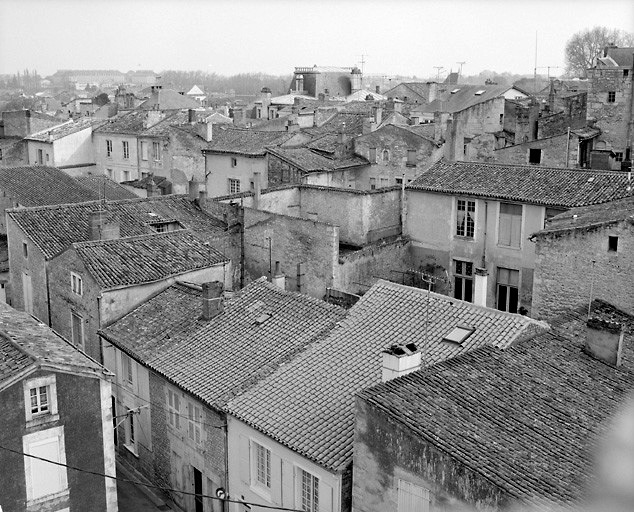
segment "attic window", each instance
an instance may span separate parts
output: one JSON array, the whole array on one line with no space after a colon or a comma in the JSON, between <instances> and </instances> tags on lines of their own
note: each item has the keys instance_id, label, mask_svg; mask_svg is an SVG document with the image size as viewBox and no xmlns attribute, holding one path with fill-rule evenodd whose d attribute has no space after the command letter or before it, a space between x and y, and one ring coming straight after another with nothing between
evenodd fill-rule
<instances>
[{"instance_id":1,"label":"attic window","mask_svg":"<svg viewBox=\"0 0 634 512\"><path fill-rule=\"evenodd\" d=\"M460 89L461 88L457 88L453 90L449 93L453 94L457 93Z\"/></svg>"},{"instance_id":2,"label":"attic window","mask_svg":"<svg viewBox=\"0 0 634 512\"><path fill-rule=\"evenodd\" d=\"M443 338L443 341L453 342L459 345L462 345L466 339L470 337L475 331L475 328L466 326L459 326L461 325L455 327L452 331Z\"/></svg>"},{"instance_id":3,"label":"attic window","mask_svg":"<svg viewBox=\"0 0 634 512\"><path fill-rule=\"evenodd\" d=\"M184 229L184 227L177 221L169 221L165 222L163 221L161 222L151 222L150 225L157 233L161 233L174 231Z\"/></svg>"},{"instance_id":4,"label":"attic window","mask_svg":"<svg viewBox=\"0 0 634 512\"><path fill-rule=\"evenodd\" d=\"M474 93L477 96L481 95L485 93L485 90L479 90Z\"/></svg>"}]
</instances>

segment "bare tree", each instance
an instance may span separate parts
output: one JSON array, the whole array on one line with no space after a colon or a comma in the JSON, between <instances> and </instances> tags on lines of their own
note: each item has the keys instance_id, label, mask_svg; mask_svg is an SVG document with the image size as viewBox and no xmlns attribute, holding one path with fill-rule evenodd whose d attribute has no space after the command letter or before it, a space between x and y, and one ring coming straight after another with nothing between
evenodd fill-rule
<instances>
[{"instance_id":1,"label":"bare tree","mask_svg":"<svg viewBox=\"0 0 634 512\"><path fill-rule=\"evenodd\" d=\"M576 33L567 41L565 49L566 67L566 74L569 76L586 77L587 73L587 69L591 67L595 58L600 55L605 46L612 43L622 47L627 47L634 46L634 34L621 30L598 26L591 29L586 29Z\"/></svg>"}]
</instances>

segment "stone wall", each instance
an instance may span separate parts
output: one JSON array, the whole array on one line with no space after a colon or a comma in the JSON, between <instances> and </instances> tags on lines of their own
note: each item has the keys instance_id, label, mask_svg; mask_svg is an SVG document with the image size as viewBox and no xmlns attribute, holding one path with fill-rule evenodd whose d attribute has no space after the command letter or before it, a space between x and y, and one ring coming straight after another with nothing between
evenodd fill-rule
<instances>
[{"instance_id":1,"label":"stone wall","mask_svg":"<svg viewBox=\"0 0 634 512\"><path fill-rule=\"evenodd\" d=\"M536 262L533 298L533 316L537 318L548 318L565 309L587 303L591 299L601 299L630 314L634 314L634 260L631 256L634 252L634 227L627 220L607 226L602 226L596 229L586 229L580 228L574 231L536 237ZM617 251L608 251L608 236L618 236Z\"/></svg>"}]
</instances>

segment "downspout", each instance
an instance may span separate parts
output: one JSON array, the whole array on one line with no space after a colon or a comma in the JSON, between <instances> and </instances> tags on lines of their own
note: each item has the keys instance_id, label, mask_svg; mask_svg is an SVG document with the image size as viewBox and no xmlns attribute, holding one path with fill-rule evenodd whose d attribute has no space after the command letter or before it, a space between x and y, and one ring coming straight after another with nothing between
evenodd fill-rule
<instances>
[{"instance_id":1,"label":"downspout","mask_svg":"<svg viewBox=\"0 0 634 512\"><path fill-rule=\"evenodd\" d=\"M230 497L229 481L228 456L228 419L226 411L225 414L225 421L224 425L225 437L225 455L224 459L225 465L225 493L227 497ZM223 512L229 512L229 503L224 499L222 503Z\"/></svg>"},{"instance_id":2,"label":"downspout","mask_svg":"<svg viewBox=\"0 0 634 512\"><path fill-rule=\"evenodd\" d=\"M485 200L484 224L484 239L482 259L481 266L482 268L486 268L486 258L487 238L488 216L488 201Z\"/></svg>"},{"instance_id":3,"label":"downspout","mask_svg":"<svg viewBox=\"0 0 634 512\"><path fill-rule=\"evenodd\" d=\"M631 84L630 89L629 117L627 132L627 142L629 150L630 156L630 171L634 165L634 154L633 147L634 139L633 135L634 127L634 53L632 59L632 71L630 74L630 80Z\"/></svg>"},{"instance_id":4,"label":"downspout","mask_svg":"<svg viewBox=\"0 0 634 512\"><path fill-rule=\"evenodd\" d=\"M570 127L568 127L567 134L566 157L565 162L565 167L568 168L569 164L569 155L570 141L570 137L571 131Z\"/></svg>"},{"instance_id":5,"label":"downspout","mask_svg":"<svg viewBox=\"0 0 634 512\"><path fill-rule=\"evenodd\" d=\"M46 287L47 297L47 308L48 322L48 326L52 328L51 308L50 293L49 282L49 278L48 267L46 259L44 260L45 266Z\"/></svg>"},{"instance_id":6,"label":"downspout","mask_svg":"<svg viewBox=\"0 0 634 512\"><path fill-rule=\"evenodd\" d=\"M99 329L101 329L101 301L102 297L100 293L97 297L97 324ZM99 355L100 359L99 361L102 365L104 360L103 353L103 346L100 335L98 341L99 345Z\"/></svg>"}]
</instances>

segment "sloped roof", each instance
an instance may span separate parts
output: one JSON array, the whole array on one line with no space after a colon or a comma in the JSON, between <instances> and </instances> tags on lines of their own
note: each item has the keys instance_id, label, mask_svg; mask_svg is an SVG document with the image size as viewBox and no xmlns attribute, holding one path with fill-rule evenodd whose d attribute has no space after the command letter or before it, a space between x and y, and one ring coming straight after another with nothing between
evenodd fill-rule
<instances>
[{"instance_id":1,"label":"sloped roof","mask_svg":"<svg viewBox=\"0 0 634 512\"><path fill-rule=\"evenodd\" d=\"M462 111L477 104L485 102L501 96L514 87L499 85L476 85L456 84L455 86L451 86L451 90L444 94L442 98L438 98L428 104L424 110L427 112L433 112L437 111L453 113ZM484 91L480 94L475 93L480 91ZM450 92L456 90L455 94Z\"/></svg>"},{"instance_id":2,"label":"sloped roof","mask_svg":"<svg viewBox=\"0 0 634 512\"><path fill-rule=\"evenodd\" d=\"M119 116L109 119L105 123L94 130L95 133L110 133L133 134L139 134L145 129L144 124L146 113L139 111L131 111Z\"/></svg>"},{"instance_id":3,"label":"sloped roof","mask_svg":"<svg viewBox=\"0 0 634 512\"><path fill-rule=\"evenodd\" d=\"M325 157L315 152L308 148L278 148L269 150L269 152L283 159L306 172L332 171L368 165L371 164L366 159L355 155L351 157L338 159Z\"/></svg>"},{"instance_id":4,"label":"sloped roof","mask_svg":"<svg viewBox=\"0 0 634 512\"><path fill-rule=\"evenodd\" d=\"M246 392L233 399L227 406L227 411L284 445L330 470L341 470L351 463L354 425L354 394L381 381L382 367L382 351L394 344L414 343L422 349L424 365L431 365L485 345L504 348L517 340L546 329L546 325L523 316L501 312L422 290L379 280L349 311L346 318L325 337L312 345ZM463 346L441 340L459 324L468 324L476 328Z\"/></svg>"},{"instance_id":5,"label":"sloped roof","mask_svg":"<svg viewBox=\"0 0 634 512\"><path fill-rule=\"evenodd\" d=\"M388 97L390 97L393 90L400 86L406 87L423 100L428 102L429 87L429 83L419 82L403 82L393 87L384 93Z\"/></svg>"},{"instance_id":6,"label":"sloped roof","mask_svg":"<svg viewBox=\"0 0 634 512\"><path fill-rule=\"evenodd\" d=\"M187 230L179 230L166 233L156 233L134 237L74 243L72 246L90 274L101 288L110 289L157 281L194 270L206 268L228 262L227 258Z\"/></svg>"},{"instance_id":7,"label":"sloped roof","mask_svg":"<svg viewBox=\"0 0 634 512\"><path fill-rule=\"evenodd\" d=\"M55 127L49 128L32 134L26 137L26 140L49 142L55 141L72 134L92 127L95 128L101 125L104 121L96 121L91 118L83 117L76 121L71 120L63 123Z\"/></svg>"},{"instance_id":8,"label":"sloped roof","mask_svg":"<svg viewBox=\"0 0 634 512\"><path fill-rule=\"evenodd\" d=\"M613 63L609 64L621 67L632 68L633 63L634 47L620 48L612 48L608 48L607 57L599 57L598 60L606 60L610 59Z\"/></svg>"},{"instance_id":9,"label":"sloped roof","mask_svg":"<svg viewBox=\"0 0 634 512\"><path fill-rule=\"evenodd\" d=\"M200 106L196 100L186 95L182 95L176 91L169 89L158 89L153 92L148 99L141 103L138 108L140 110L171 110L194 109Z\"/></svg>"},{"instance_id":10,"label":"sloped roof","mask_svg":"<svg viewBox=\"0 0 634 512\"><path fill-rule=\"evenodd\" d=\"M252 156L264 156L268 145L272 147L281 145L292 137L294 133L267 131L260 131L241 129L230 129L219 130L217 134L213 132L213 139L209 144L206 151L217 153L225 153L240 154Z\"/></svg>"},{"instance_id":11,"label":"sloped roof","mask_svg":"<svg viewBox=\"0 0 634 512\"><path fill-rule=\"evenodd\" d=\"M381 94L370 91L365 89L360 90L352 93L346 97L346 102L357 101L368 101L367 98L368 94L373 99L369 101L376 101L385 100L388 98Z\"/></svg>"},{"instance_id":12,"label":"sloped roof","mask_svg":"<svg viewBox=\"0 0 634 512\"><path fill-rule=\"evenodd\" d=\"M346 314L343 309L306 295L284 291L261 278L253 282L238 292L230 299L225 299L223 312L209 321L200 320L202 309L201 294L181 285L172 286L100 332L104 337L149 367L214 407L220 408L233 397L248 389L333 327Z\"/></svg>"},{"instance_id":13,"label":"sloped roof","mask_svg":"<svg viewBox=\"0 0 634 512\"><path fill-rule=\"evenodd\" d=\"M626 173L521 165L481 163L477 162L448 162L443 159L430 167L406 187L407 189L459 195L486 197L528 203L569 208L600 203L629 196L631 193L627 191L628 182Z\"/></svg>"},{"instance_id":14,"label":"sloped roof","mask_svg":"<svg viewBox=\"0 0 634 512\"><path fill-rule=\"evenodd\" d=\"M195 85L185 94L189 95L193 95L198 96L205 95L205 93L196 85Z\"/></svg>"},{"instance_id":15,"label":"sloped roof","mask_svg":"<svg viewBox=\"0 0 634 512\"><path fill-rule=\"evenodd\" d=\"M93 190L83 185L62 171L54 167L42 166L21 166L17 167L0 167L0 189L4 191L6 195L16 199L19 204L26 207L72 203L95 200L99 197Z\"/></svg>"},{"instance_id":16,"label":"sloped roof","mask_svg":"<svg viewBox=\"0 0 634 512\"><path fill-rule=\"evenodd\" d=\"M363 122L369 116L365 113L359 113L339 112L330 118L324 123L317 127L309 128L302 130L314 136L337 133L344 133L350 135L361 135L363 132Z\"/></svg>"},{"instance_id":17,"label":"sloped roof","mask_svg":"<svg viewBox=\"0 0 634 512\"><path fill-rule=\"evenodd\" d=\"M44 366L61 366L76 373L92 373L97 376L102 375L103 367L58 335L48 327L36 320L31 315L16 310L0 301L0 386L26 371Z\"/></svg>"},{"instance_id":18,"label":"sloped roof","mask_svg":"<svg viewBox=\"0 0 634 512\"><path fill-rule=\"evenodd\" d=\"M634 353L633 320L603 303L600 314L625 322L628 326L623 346L623 365L617 368L595 360L584 352L586 308L569 312L552 323L552 331L516 344L504 352L486 346L470 353L363 391L360 396L416 436L447 454L513 497L541 508L549 504L578 510L592 479L593 460L596 443L606 430L606 419L616 412L634 383Z\"/></svg>"},{"instance_id":19,"label":"sloped roof","mask_svg":"<svg viewBox=\"0 0 634 512\"><path fill-rule=\"evenodd\" d=\"M133 199L137 198L138 196L116 182L106 176L96 175L90 175L86 176L80 176L73 178L85 187L90 189L98 195L96 197L103 198L105 192L105 198L108 200Z\"/></svg>"},{"instance_id":20,"label":"sloped roof","mask_svg":"<svg viewBox=\"0 0 634 512\"><path fill-rule=\"evenodd\" d=\"M216 234L224 232L225 223L212 217L197 206L185 195L165 195L155 197L103 202L95 201L44 207L24 208L7 210L7 215L15 221L44 254L45 258L50 259L64 250L73 243L88 241L88 214L101 208L110 213L120 224L120 233L122 237L135 236L156 233L150 223L177 221L185 228L202 235Z\"/></svg>"},{"instance_id":21,"label":"sloped roof","mask_svg":"<svg viewBox=\"0 0 634 512\"><path fill-rule=\"evenodd\" d=\"M273 97L270 100L272 105L293 105L295 101L295 98L299 98L301 100L315 100L315 98L310 96L298 94L289 93L289 94Z\"/></svg>"},{"instance_id":22,"label":"sloped roof","mask_svg":"<svg viewBox=\"0 0 634 512\"><path fill-rule=\"evenodd\" d=\"M606 226L624 221L634 224L634 195L626 198L599 204L571 209L548 220L544 229L532 236L541 236L580 229L584 230Z\"/></svg>"}]
</instances>

